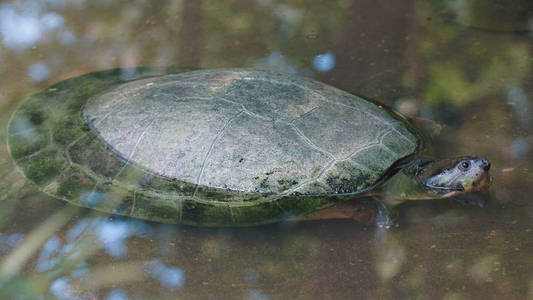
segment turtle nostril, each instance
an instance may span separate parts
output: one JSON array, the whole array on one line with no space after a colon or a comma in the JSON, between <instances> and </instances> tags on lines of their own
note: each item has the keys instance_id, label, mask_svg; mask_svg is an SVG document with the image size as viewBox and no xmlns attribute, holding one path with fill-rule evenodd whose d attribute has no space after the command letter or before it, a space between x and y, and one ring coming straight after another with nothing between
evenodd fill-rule
<instances>
[{"instance_id":1,"label":"turtle nostril","mask_svg":"<svg viewBox=\"0 0 533 300\"><path fill-rule=\"evenodd\" d=\"M485 171L489 171L491 165L489 160L485 158L481 159L481 160L483 168Z\"/></svg>"}]
</instances>

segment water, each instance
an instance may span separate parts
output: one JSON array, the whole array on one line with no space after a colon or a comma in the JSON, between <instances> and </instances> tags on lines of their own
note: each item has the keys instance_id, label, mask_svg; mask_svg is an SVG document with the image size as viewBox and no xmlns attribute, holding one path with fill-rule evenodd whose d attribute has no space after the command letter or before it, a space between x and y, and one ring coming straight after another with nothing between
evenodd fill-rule
<instances>
[{"instance_id":1,"label":"water","mask_svg":"<svg viewBox=\"0 0 533 300\"><path fill-rule=\"evenodd\" d=\"M516 299L533 298L533 206L531 202L533 179L533 103L532 8L529 1L357 1L283 2L272 0L242 1L137 1L129 3L102 1L20 1L0 3L0 128L2 133L0 199L0 298L115 299L332 299L377 298ZM488 207L466 206L451 200L407 202L397 207L398 227L386 231L347 220L338 220L285 223L241 229L208 229L152 223L103 214L75 207L45 195L16 172L5 147L6 124L19 103L30 95L58 81L93 71L132 66L176 66L182 68L251 67L270 68L312 77L353 93L373 98L408 115L429 118L446 125L430 151L438 157L477 154L491 158L494 183L485 199Z\"/></svg>"}]
</instances>

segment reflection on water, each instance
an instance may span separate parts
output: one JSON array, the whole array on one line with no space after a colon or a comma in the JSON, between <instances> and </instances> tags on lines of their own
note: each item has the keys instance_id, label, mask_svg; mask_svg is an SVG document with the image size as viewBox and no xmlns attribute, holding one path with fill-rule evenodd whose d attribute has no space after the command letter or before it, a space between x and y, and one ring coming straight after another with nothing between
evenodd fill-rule
<instances>
[{"instance_id":1,"label":"reflection on water","mask_svg":"<svg viewBox=\"0 0 533 300\"><path fill-rule=\"evenodd\" d=\"M113 289L108 295L106 298L108 300L127 300L128 298L126 292L122 289Z\"/></svg>"},{"instance_id":2,"label":"reflection on water","mask_svg":"<svg viewBox=\"0 0 533 300\"><path fill-rule=\"evenodd\" d=\"M521 88L513 88L508 91L507 100L509 104L513 108L514 112L517 116L517 119L522 123L521 125L525 126L530 125L533 119L532 114L533 116L530 106L531 105L528 100L525 91Z\"/></svg>"},{"instance_id":3,"label":"reflection on water","mask_svg":"<svg viewBox=\"0 0 533 300\"><path fill-rule=\"evenodd\" d=\"M323 72L330 71L335 65L335 56L330 52L324 54L320 54L314 57L313 62L313 66L316 70L323 71Z\"/></svg>"},{"instance_id":4,"label":"reflection on water","mask_svg":"<svg viewBox=\"0 0 533 300\"><path fill-rule=\"evenodd\" d=\"M15 233L5 236L0 234L0 251L5 251L11 248L13 248L17 246L23 239L23 234L19 233Z\"/></svg>"},{"instance_id":5,"label":"reflection on water","mask_svg":"<svg viewBox=\"0 0 533 300\"><path fill-rule=\"evenodd\" d=\"M48 78L49 72L49 70L47 66L43 63L35 63L29 67L28 72L29 77L34 81L42 81Z\"/></svg>"},{"instance_id":6,"label":"reflection on water","mask_svg":"<svg viewBox=\"0 0 533 300\"><path fill-rule=\"evenodd\" d=\"M184 286L185 280L185 273L181 269L174 267L168 267L163 264L160 260L157 260L150 262L149 267L150 272L153 277L160 281L162 285L166 286L173 289L178 289Z\"/></svg>"},{"instance_id":7,"label":"reflection on water","mask_svg":"<svg viewBox=\"0 0 533 300\"><path fill-rule=\"evenodd\" d=\"M10 48L18 49L24 49L33 46L42 39L45 34L63 26L64 20L61 15L54 12L45 12L36 1L21 1L13 5L5 4L0 5L0 31L2 34L2 40L4 45Z\"/></svg>"},{"instance_id":8,"label":"reflection on water","mask_svg":"<svg viewBox=\"0 0 533 300\"><path fill-rule=\"evenodd\" d=\"M0 298L115 299L179 298L188 299L291 299L430 298L463 299L478 298L523 299L533 297L533 207L531 200L533 181L533 125L531 109L533 96L532 13L531 1L392 1L321 1L310 4L296 1L138 1L126 4L106 1L16 0L0 4L0 72L6 76L0 76L0 165ZM431 141L428 151L439 158L475 153L491 158L494 180L486 208L463 205L454 201L408 202L397 207L398 227L382 231L350 221L336 220L278 224L240 229L206 229L153 223L98 213L87 209L80 209L42 194L16 170L5 145L7 123L16 106L29 95L57 81L98 70L144 65L198 68L233 67L261 67L310 76L343 89L377 99L411 117L426 117L444 124L441 135ZM20 119L11 126L20 138L32 139L40 127L31 119ZM82 196L88 206L108 200L102 193L87 190ZM122 79L135 78L134 69L124 69Z\"/></svg>"}]
</instances>

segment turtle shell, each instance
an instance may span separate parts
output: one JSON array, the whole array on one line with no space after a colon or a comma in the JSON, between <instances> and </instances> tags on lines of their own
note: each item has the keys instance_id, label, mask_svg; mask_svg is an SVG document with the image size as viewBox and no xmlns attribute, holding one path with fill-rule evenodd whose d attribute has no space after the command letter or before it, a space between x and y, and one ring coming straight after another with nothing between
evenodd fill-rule
<instances>
[{"instance_id":1,"label":"turtle shell","mask_svg":"<svg viewBox=\"0 0 533 300\"><path fill-rule=\"evenodd\" d=\"M420 136L402 117L374 103L314 80L273 71L245 69L216 69L164 75L163 71L152 69L135 69L98 72L59 82L23 102L10 121L8 140L10 153L23 174L46 193L75 204L103 211L161 222L178 223L205 226L240 226L273 222L321 209L373 188L394 171L393 165L401 159L415 154L423 146Z\"/></svg>"}]
</instances>

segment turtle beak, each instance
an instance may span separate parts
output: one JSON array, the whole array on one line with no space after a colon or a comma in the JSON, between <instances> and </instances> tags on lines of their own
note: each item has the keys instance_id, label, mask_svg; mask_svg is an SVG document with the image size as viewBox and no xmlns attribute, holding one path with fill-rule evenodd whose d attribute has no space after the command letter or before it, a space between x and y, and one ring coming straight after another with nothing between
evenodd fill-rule
<instances>
[{"instance_id":1,"label":"turtle beak","mask_svg":"<svg viewBox=\"0 0 533 300\"><path fill-rule=\"evenodd\" d=\"M491 165L490 161L486 158L482 158L481 161L481 165L482 167L485 171L489 171L491 166Z\"/></svg>"},{"instance_id":2,"label":"turtle beak","mask_svg":"<svg viewBox=\"0 0 533 300\"><path fill-rule=\"evenodd\" d=\"M476 190L485 189L489 187L492 181L492 177L489 171L491 166L491 164L489 160L485 158L481 158L479 162L478 168L479 172L476 179L473 184L472 188Z\"/></svg>"}]
</instances>

